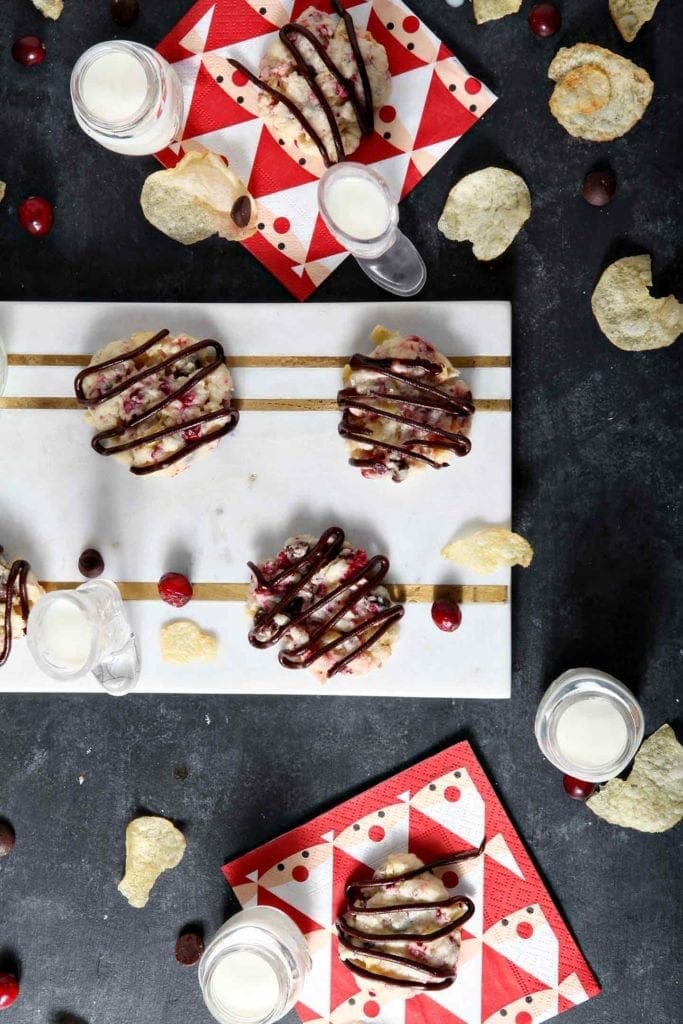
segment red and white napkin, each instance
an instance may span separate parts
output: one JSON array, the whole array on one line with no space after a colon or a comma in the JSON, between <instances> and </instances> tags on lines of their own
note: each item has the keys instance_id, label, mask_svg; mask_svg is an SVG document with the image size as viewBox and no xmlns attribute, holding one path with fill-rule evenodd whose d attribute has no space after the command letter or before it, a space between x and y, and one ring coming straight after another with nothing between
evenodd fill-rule
<instances>
[{"instance_id":1,"label":"red and white napkin","mask_svg":"<svg viewBox=\"0 0 683 1024\"><path fill-rule=\"evenodd\" d=\"M558 911L468 742L462 742L408 769L296 829L225 865L223 872L243 907L265 905L282 909L300 926L309 944L314 966L297 1008L301 1021L316 1024L539 1024L599 993L599 986ZM485 835L486 847L482 856L438 871L451 893L467 895L475 902L476 912L463 931L456 983L444 991L418 995L409 1000L380 997L371 981L357 978L338 959L334 921L343 908L345 885L352 879L367 879L390 853L409 851L428 861L477 846Z\"/></svg>"},{"instance_id":2,"label":"red and white napkin","mask_svg":"<svg viewBox=\"0 0 683 1024\"><path fill-rule=\"evenodd\" d=\"M303 166L276 141L257 115L257 89L227 63L227 56L236 57L257 73L261 58L281 25L298 17L309 5L330 11L330 0L199 0L158 46L159 52L173 64L182 81L186 104L186 118L181 141L156 155L165 166L173 166L188 149L201 147L223 154L259 202L261 226L257 234L242 243L300 300L307 299L347 255L327 230L318 213L316 190L323 162ZM378 111L376 132L363 142L351 159L373 165L391 184L396 195L404 197L495 101L495 97L477 78L471 77L457 58L401 0L343 0L358 27L367 28L387 50L393 87L387 104Z\"/></svg>"}]
</instances>

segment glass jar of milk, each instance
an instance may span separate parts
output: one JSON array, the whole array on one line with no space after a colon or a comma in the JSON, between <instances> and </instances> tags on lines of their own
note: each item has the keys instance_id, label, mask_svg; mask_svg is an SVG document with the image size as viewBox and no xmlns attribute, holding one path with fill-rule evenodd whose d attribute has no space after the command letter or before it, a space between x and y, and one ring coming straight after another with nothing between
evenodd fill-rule
<instances>
[{"instance_id":1,"label":"glass jar of milk","mask_svg":"<svg viewBox=\"0 0 683 1024\"><path fill-rule=\"evenodd\" d=\"M71 97L75 118L84 132L107 149L126 155L148 155L164 149L180 134L183 122L183 97L181 84L173 68L155 51L141 44L125 41L108 41L93 46L80 57L73 70L71 78Z\"/></svg>"},{"instance_id":2,"label":"glass jar of milk","mask_svg":"<svg viewBox=\"0 0 683 1024\"><path fill-rule=\"evenodd\" d=\"M199 981L207 1008L220 1024L271 1024L282 1019L298 1000L311 964L311 958L305 938L294 922L281 911L267 907L250 907L236 914L221 927L205 950L199 966Z\"/></svg>"},{"instance_id":3,"label":"glass jar of milk","mask_svg":"<svg viewBox=\"0 0 683 1024\"><path fill-rule=\"evenodd\" d=\"M641 709L633 694L614 677L595 669L583 668L568 670L550 686L540 702L535 721L535 734L541 750L548 760L563 773L587 782L603 782L618 775L634 757L643 739L644 721Z\"/></svg>"}]
</instances>

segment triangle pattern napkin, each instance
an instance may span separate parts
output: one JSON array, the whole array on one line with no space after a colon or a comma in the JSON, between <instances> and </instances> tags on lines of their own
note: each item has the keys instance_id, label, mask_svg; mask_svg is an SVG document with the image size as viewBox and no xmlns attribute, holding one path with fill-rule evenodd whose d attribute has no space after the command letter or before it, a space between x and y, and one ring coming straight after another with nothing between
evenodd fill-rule
<instances>
[{"instance_id":1,"label":"triangle pattern napkin","mask_svg":"<svg viewBox=\"0 0 683 1024\"><path fill-rule=\"evenodd\" d=\"M266 904L284 910L305 933L314 963L297 1008L301 1021L320 1024L539 1024L600 993L599 987L468 742L461 742L415 765L290 832L225 865L222 871L243 907ZM436 870L451 893L471 897L477 910L464 928L456 982L448 989L407 999L381 996L370 981L355 977L338 959L334 921L343 907L345 886L351 878L366 878L390 853L410 851L426 862L479 845L485 835L486 843L483 856Z\"/></svg>"},{"instance_id":2,"label":"triangle pattern napkin","mask_svg":"<svg viewBox=\"0 0 683 1024\"><path fill-rule=\"evenodd\" d=\"M316 228L317 182L324 169L321 160L300 161L300 151L278 143L258 117L257 89L227 62L231 55L257 71L262 56L283 24L299 16L310 5L329 12L330 0L199 0L157 47L159 52L176 68L184 89L186 116L181 140L157 155L162 165L173 166L191 148L208 148L224 156L259 201L262 211L258 233L243 243L297 299L306 300L344 258L333 238L325 244ZM387 50L393 87L388 103L377 112L375 133L364 140L351 159L373 165L387 178L397 196L404 197L496 100L494 94L468 72L447 47L399 0L344 0L357 26L368 29Z\"/></svg>"}]
</instances>

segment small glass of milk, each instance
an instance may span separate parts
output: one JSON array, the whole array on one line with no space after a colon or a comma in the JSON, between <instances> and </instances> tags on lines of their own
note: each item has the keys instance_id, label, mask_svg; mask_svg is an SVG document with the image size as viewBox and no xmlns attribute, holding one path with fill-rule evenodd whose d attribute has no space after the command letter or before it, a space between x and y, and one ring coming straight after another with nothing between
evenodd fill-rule
<instances>
[{"instance_id":1,"label":"small glass of milk","mask_svg":"<svg viewBox=\"0 0 683 1024\"><path fill-rule=\"evenodd\" d=\"M109 150L126 155L150 155L163 149L179 135L183 121L183 97L181 84L174 69L155 51L138 43L114 40L98 44L87 50L78 60L71 75L71 99L76 120L86 134Z\"/></svg>"},{"instance_id":2,"label":"small glass of milk","mask_svg":"<svg viewBox=\"0 0 683 1024\"><path fill-rule=\"evenodd\" d=\"M618 775L634 757L643 739L644 721L641 709L633 694L615 678L598 670L582 668L567 671L550 686L540 702L535 721L535 733L542 753L563 773L587 782L603 782Z\"/></svg>"},{"instance_id":3,"label":"small glass of milk","mask_svg":"<svg viewBox=\"0 0 683 1024\"><path fill-rule=\"evenodd\" d=\"M85 583L76 589L50 592L38 600L28 617L27 644L35 662L45 674L60 681L76 680L91 672L108 693L117 696L127 693L135 686L139 677L140 665L137 644L116 583L105 579L97 579Z\"/></svg>"},{"instance_id":4,"label":"small glass of milk","mask_svg":"<svg viewBox=\"0 0 683 1024\"><path fill-rule=\"evenodd\" d=\"M207 947L199 964L199 981L206 1006L219 1024L271 1024L282 1019L294 1005L299 997L311 965L311 958L305 938L294 922L281 911L267 907L250 907L236 914L221 927Z\"/></svg>"},{"instance_id":5,"label":"small glass of milk","mask_svg":"<svg viewBox=\"0 0 683 1024\"><path fill-rule=\"evenodd\" d=\"M345 161L328 168L318 184L318 201L321 214L328 228L335 237L356 259L363 271L383 289L402 296L413 296L422 289L426 280L426 266L413 244L398 228L398 206L385 179L370 167L351 161Z\"/></svg>"}]
</instances>

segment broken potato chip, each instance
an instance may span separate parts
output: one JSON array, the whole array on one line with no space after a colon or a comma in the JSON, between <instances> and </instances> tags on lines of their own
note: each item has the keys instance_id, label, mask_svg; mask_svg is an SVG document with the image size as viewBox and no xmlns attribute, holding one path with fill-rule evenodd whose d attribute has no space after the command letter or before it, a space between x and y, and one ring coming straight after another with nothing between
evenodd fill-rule
<instances>
[{"instance_id":1,"label":"broken potato chip","mask_svg":"<svg viewBox=\"0 0 683 1024\"><path fill-rule=\"evenodd\" d=\"M492 20L496 20L517 12L521 5L521 0L473 0L473 8L475 20L478 25Z\"/></svg>"},{"instance_id":2,"label":"broken potato chip","mask_svg":"<svg viewBox=\"0 0 683 1024\"><path fill-rule=\"evenodd\" d=\"M445 559L478 573L488 575L503 567L517 565L528 567L531 563L533 556L533 549L527 540L520 535L505 528L497 527L487 527L447 545L440 552Z\"/></svg>"},{"instance_id":3,"label":"broken potato chip","mask_svg":"<svg viewBox=\"0 0 683 1024\"><path fill-rule=\"evenodd\" d=\"M619 259L607 267L599 279L591 299L592 309L600 328L611 343L622 350L637 351L666 347L674 343L683 330L683 305L672 295L661 298L654 298L649 291L652 285L651 260L648 254Z\"/></svg>"},{"instance_id":4,"label":"broken potato chip","mask_svg":"<svg viewBox=\"0 0 683 1024\"><path fill-rule=\"evenodd\" d=\"M190 620L176 620L163 625L161 629L160 642L163 662L179 665L195 662L211 662L216 660L218 646L216 637L209 633L203 632L197 624Z\"/></svg>"},{"instance_id":5,"label":"broken potato chip","mask_svg":"<svg viewBox=\"0 0 683 1024\"><path fill-rule=\"evenodd\" d=\"M486 261L494 259L505 252L531 214L531 199L529 191L523 179L513 172L495 167L489 167L463 177L451 190L438 223L439 230L450 240L472 241L474 256L479 260Z\"/></svg>"},{"instance_id":6,"label":"broken potato chip","mask_svg":"<svg viewBox=\"0 0 683 1024\"><path fill-rule=\"evenodd\" d=\"M4 198L6 193L6 184L5 182L0 180L0 201L1 203Z\"/></svg>"},{"instance_id":7,"label":"broken potato chip","mask_svg":"<svg viewBox=\"0 0 683 1024\"><path fill-rule=\"evenodd\" d=\"M561 48L549 66L548 77L556 83L549 102L551 113L571 136L592 141L610 141L626 134L642 117L652 97L653 83L646 71L627 59L605 48L593 44L579 43L573 46Z\"/></svg>"},{"instance_id":8,"label":"broken potato chip","mask_svg":"<svg viewBox=\"0 0 683 1024\"><path fill-rule=\"evenodd\" d=\"M118 890L128 901L132 907L141 908L147 904L151 890L161 873L174 868L181 862L186 848L186 841L182 833L166 818L151 815L137 818L131 821L126 828L126 867L124 876L118 886Z\"/></svg>"},{"instance_id":9,"label":"broken potato chip","mask_svg":"<svg viewBox=\"0 0 683 1024\"><path fill-rule=\"evenodd\" d=\"M45 17L53 20L57 20L63 12L63 0L30 0L33 4Z\"/></svg>"},{"instance_id":10,"label":"broken potato chip","mask_svg":"<svg viewBox=\"0 0 683 1024\"><path fill-rule=\"evenodd\" d=\"M612 19L623 39L628 42L632 42L643 25L653 17L658 4L659 0L609 0L609 8Z\"/></svg>"},{"instance_id":11,"label":"broken potato chip","mask_svg":"<svg viewBox=\"0 0 683 1024\"><path fill-rule=\"evenodd\" d=\"M257 210L255 202L240 179L219 155L207 151L193 150L185 155L174 168L153 172L144 183L140 200L144 215L150 223L171 238L187 246L217 234L230 241L243 240L256 232Z\"/></svg>"},{"instance_id":12,"label":"broken potato chip","mask_svg":"<svg viewBox=\"0 0 683 1024\"><path fill-rule=\"evenodd\" d=\"M609 781L585 802L592 812L612 824L649 833L663 832L677 825L683 819L683 749L670 725L666 724L645 740L635 758L632 770L626 780L616 778Z\"/></svg>"}]
</instances>

